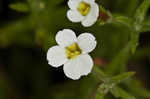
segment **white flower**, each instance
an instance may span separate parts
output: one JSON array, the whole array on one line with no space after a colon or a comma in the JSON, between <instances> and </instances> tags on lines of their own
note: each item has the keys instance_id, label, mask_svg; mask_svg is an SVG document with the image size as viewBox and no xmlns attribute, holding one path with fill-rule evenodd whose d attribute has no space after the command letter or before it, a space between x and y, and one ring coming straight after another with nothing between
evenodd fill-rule
<instances>
[{"instance_id":1,"label":"white flower","mask_svg":"<svg viewBox=\"0 0 150 99\"><path fill-rule=\"evenodd\" d=\"M96 43L95 38L92 34L86 33L80 34L78 38L72 30L68 29L63 29L65 30L59 31L56 35L56 43L57 41L58 45L54 46L49 49L47 54L47 58L49 65L53 66L54 67L58 67L64 64L63 69L66 76L72 79L76 80L80 78L80 77L84 75L88 75L91 71L93 66L93 61L91 57L88 53L95 49L97 42Z\"/></svg>"},{"instance_id":2,"label":"white flower","mask_svg":"<svg viewBox=\"0 0 150 99\"><path fill-rule=\"evenodd\" d=\"M75 22L81 22L83 26L88 27L93 25L97 20L99 16L99 7L97 3L96 4L95 0L69 0L68 3L68 5L70 9L67 13L67 16L70 21Z\"/></svg>"}]
</instances>

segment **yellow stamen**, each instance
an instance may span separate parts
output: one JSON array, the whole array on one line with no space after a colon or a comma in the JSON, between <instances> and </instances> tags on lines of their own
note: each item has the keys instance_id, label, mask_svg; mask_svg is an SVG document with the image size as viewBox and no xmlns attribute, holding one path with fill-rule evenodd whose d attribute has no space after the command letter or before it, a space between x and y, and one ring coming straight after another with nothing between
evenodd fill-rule
<instances>
[{"instance_id":1,"label":"yellow stamen","mask_svg":"<svg viewBox=\"0 0 150 99\"><path fill-rule=\"evenodd\" d=\"M80 15L86 16L89 12L91 8L90 4L89 4L85 2L81 2L78 8L78 11L82 14Z\"/></svg>"},{"instance_id":2,"label":"yellow stamen","mask_svg":"<svg viewBox=\"0 0 150 99\"><path fill-rule=\"evenodd\" d=\"M76 58L77 56L81 54L81 52L82 52L77 43L75 43L71 45L67 47L66 46L66 50L67 58L70 59Z\"/></svg>"}]
</instances>

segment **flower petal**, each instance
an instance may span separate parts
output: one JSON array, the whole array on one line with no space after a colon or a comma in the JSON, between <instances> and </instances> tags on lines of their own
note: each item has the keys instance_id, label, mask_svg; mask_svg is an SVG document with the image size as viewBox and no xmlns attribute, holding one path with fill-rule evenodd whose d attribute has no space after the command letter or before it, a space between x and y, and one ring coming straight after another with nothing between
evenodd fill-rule
<instances>
[{"instance_id":1,"label":"flower petal","mask_svg":"<svg viewBox=\"0 0 150 99\"><path fill-rule=\"evenodd\" d=\"M47 58L49 65L53 66L54 67L58 67L64 64L67 60L65 49L59 46L54 46L50 48L47 53Z\"/></svg>"},{"instance_id":2,"label":"flower petal","mask_svg":"<svg viewBox=\"0 0 150 99\"><path fill-rule=\"evenodd\" d=\"M96 43L95 38L92 34L88 33L83 33L82 35L81 33L77 39L77 42L79 46L82 50L83 53L88 53L95 49L97 42Z\"/></svg>"},{"instance_id":3,"label":"flower petal","mask_svg":"<svg viewBox=\"0 0 150 99\"><path fill-rule=\"evenodd\" d=\"M82 0L69 0L68 3L69 8L74 10L77 9L77 8L79 5L81 1Z\"/></svg>"},{"instance_id":4,"label":"flower petal","mask_svg":"<svg viewBox=\"0 0 150 99\"><path fill-rule=\"evenodd\" d=\"M88 55L88 54L85 54L81 55L74 59L70 60L64 64L64 67L63 67L65 75L69 78L74 79L72 80L77 80L78 79L82 76L87 75L91 72L93 65L93 61L91 57L91 56Z\"/></svg>"},{"instance_id":5,"label":"flower petal","mask_svg":"<svg viewBox=\"0 0 150 99\"><path fill-rule=\"evenodd\" d=\"M75 41L76 43L76 36L74 32L72 30L68 29L63 29L65 30L59 31L56 35L56 41L60 46L65 47L70 45L74 43Z\"/></svg>"},{"instance_id":6,"label":"flower petal","mask_svg":"<svg viewBox=\"0 0 150 99\"><path fill-rule=\"evenodd\" d=\"M80 11L74 10L70 10L67 12L67 16L70 21L75 22L79 22L83 20L84 19L84 15L83 17L79 12Z\"/></svg>"},{"instance_id":7,"label":"flower petal","mask_svg":"<svg viewBox=\"0 0 150 99\"><path fill-rule=\"evenodd\" d=\"M85 2L91 4L91 3L95 3L95 0L82 0Z\"/></svg>"},{"instance_id":8,"label":"flower petal","mask_svg":"<svg viewBox=\"0 0 150 99\"><path fill-rule=\"evenodd\" d=\"M91 4L91 9L89 13L86 17L82 22L82 25L86 27L92 26L97 20L99 16L99 8L97 4L95 3L93 4Z\"/></svg>"}]
</instances>

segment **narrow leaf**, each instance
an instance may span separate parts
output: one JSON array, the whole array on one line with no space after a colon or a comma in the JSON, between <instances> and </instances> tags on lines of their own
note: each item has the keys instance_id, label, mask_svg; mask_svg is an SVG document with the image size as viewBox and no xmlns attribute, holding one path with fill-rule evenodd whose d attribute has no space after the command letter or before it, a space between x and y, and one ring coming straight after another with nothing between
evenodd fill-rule
<instances>
[{"instance_id":1,"label":"narrow leaf","mask_svg":"<svg viewBox=\"0 0 150 99\"><path fill-rule=\"evenodd\" d=\"M146 18L141 24L142 26L140 32L145 32L150 31L150 17Z\"/></svg>"},{"instance_id":2,"label":"narrow leaf","mask_svg":"<svg viewBox=\"0 0 150 99\"><path fill-rule=\"evenodd\" d=\"M93 71L93 72L96 76L98 78L102 81L105 81L106 77L105 73L99 68L97 67L99 66L94 66Z\"/></svg>"},{"instance_id":3,"label":"narrow leaf","mask_svg":"<svg viewBox=\"0 0 150 99\"><path fill-rule=\"evenodd\" d=\"M105 83L104 83L100 85L97 90L96 94L95 99L104 99L104 97L109 91L111 87L109 84Z\"/></svg>"},{"instance_id":4,"label":"narrow leaf","mask_svg":"<svg viewBox=\"0 0 150 99\"><path fill-rule=\"evenodd\" d=\"M131 34L131 50L133 54L134 54L138 45L139 39L140 31L142 27L141 23L143 22L146 15L149 7L150 5L150 0L144 0L143 2L138 8L135 14L135 19L134 28L135 32L134 30Z\"/></svg>"},{"instance_id":5,"label":"narrow leaf","mask_svg":"<svg viewBox=\"0 0 150 99\"><path fill-rule=\"evenodd\" d=\"M127 92L121 88L120 87L116 87L116 88L120 94L120 97L123 99L137 99L135 97L131 95Z\"/></svg>"},{"instance_id":6,"label":"narrow leaf","mask_svg":"<svg viewBox=\"0 0 150 99\"><path fill-rule=\"evenodd\" d=\"M111 94L117 98L120 98L120 93L117 89L116 87L112 87L114 88L110 89Z\"/></svg>"},{"instance_id":7,"label":"narrow leaf","mask_svg":"<svg viewBox=\"0 0 150 99\"><path fill-rule=\"evenodd\" d=\"M132 21L129 17L118 15L114 15L113 18L114 18L114 22L117 22L125 25L129 28L131 29L131 26L133 22Z\"/></svg>"},{"instance_id":8,"label":"narrow leaf","mask_svg":"<svg viewBox=\"0 0 150 99\"><path fill-rule=\"evenodd\" d=\"M21 12L28 12L29 10L29 6L27 4L23 3L18 3L14 4L10 4L9 7L14 10Z\"/></svg>"},{"instance_id":9,"label":"narrow leaf","mask_svg":"<svg viewBox=\"0 0 150 99\"><path fill-rule=\"evenodd\" d=\"M102 93L97 93L95 97L95 99L104 99L104 94Z\"/></svg>"},{"instance_id":10,"label":"narrow leaf","mask_svg":"<svg viewBox=\"0 0 150 99\"><path fill-rule=\"evenodd\" d=\"M141 81L134 79L130 80L129 80L125 82L126 85L130 92L134 94L136 96L141 97L150 98L150 91L148 89L144 88L141 82Z\"/></svg>"},{"instance_id":11,"label":"narrow leaf","mask_svg":"<svg viewBox=\"0 0 150 99\"><path fill-rule=\"evenodd\" d=\"M123 73L119 75L115 76L111 78L113 82L113 83L117 84L124 80L125 80L131 77L136 73L134 72L125 72L127 73Z\"/></svg>"},{"instance_id":12,"label":"narrow leaf","mask_svg":"<svg viewBox=\"0 0 150 99\"><path fill-rule=\"evenodd\" d=\"M140 33L136 31L132 31L134 32L131 32L131 50L132 54L134 54L138 45L139 45L139 38L140 34L139 36Z\"/></svg>"},{"instance_id":13,"label":"narrow leaf","mask_svg":"<svg viewBox=\"0 0 150 99\"><path fill-rule=\"evenodd\" d=\"M140 32L146 32L150 31L150 24L142 24L142 26Z\"/></svg>"},{"instance_id":14,"label":"narrow leaf","mask_svg":"<svg viewBox=\"0 0 150 99\"><path fill-rule=\"evenodd\" d=\"M150 0L144 0L142 4L140 5L135 14L135 18L136 20L135 25L140 24L144 19L150 5Z\"/></svg>"},{"instance_id":15,"label":"narrow leaf","mask_svg":"<svg viewBox=\"0 0 150 99\"><path fill-rule=\"evenodd\" d=\"M127 44L125 48L122 49L119 53L112 61L107 67L106 70L106 74L111 75L115 75L113 74L124 72L126 67L124 66L126 66L126 62L129 56L130 52L130 44L131 43Z\"/></svg>"}]
</instances>

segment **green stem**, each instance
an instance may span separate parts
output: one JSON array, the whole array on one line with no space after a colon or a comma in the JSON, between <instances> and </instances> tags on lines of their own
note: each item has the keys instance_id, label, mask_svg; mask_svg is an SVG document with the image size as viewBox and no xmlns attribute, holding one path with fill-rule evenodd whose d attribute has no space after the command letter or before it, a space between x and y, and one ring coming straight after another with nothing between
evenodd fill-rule
<instances>
[{"instance_id":1,"label":"green stem","mask_svg":"<svg viewBox=\"0 0 150 99\"><path fill-rule=\"evenodd\" d=\"M99 67L95 65L93 69L93 72L99 80L104 82L105 81L107 76L105 74L100 68L97 68Z\"/></svg>"},{"instance_id":2,"label":"green stem","mask_svg":"<svg viewBox=\"0 0 150 99\"><path fill-rule=\"evenodd\" d=\"M139 40L140 32L142 28L142 25L141 24L144 20L147 12L150 5L150 0L144 0L143 2L138 8L135 15L135 22L132 24L134 25L133 28L133 32L131 34L131 49L132 53L135 53L136 49L138 45Z\"/></svg>"}]
</instances>

